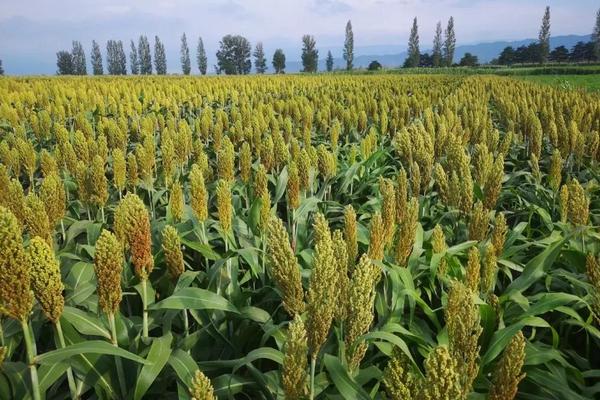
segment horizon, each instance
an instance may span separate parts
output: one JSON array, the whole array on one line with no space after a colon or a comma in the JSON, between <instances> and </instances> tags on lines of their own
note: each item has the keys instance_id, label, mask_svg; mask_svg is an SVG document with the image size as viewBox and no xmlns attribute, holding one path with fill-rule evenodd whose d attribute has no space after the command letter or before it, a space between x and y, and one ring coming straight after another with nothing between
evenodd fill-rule
<instances>
[{"instance_id":1,"label":"horizon","mask_svg":"<svg viewBox=\"0 0 600 400\"><path fill-rule=\"evenodd\" d=\"M292 4L267 0L257 0L242 2L236 0L210 1L177 0L171 1L154 0L150 1L132 0L125 4L110 0L79 2L66 0L60 10L42 0L1 5L3 16L0 20L0 57L7 75L53 75L56 71L56 51L71 49L71 40L79 40L83 45L89 66L92 39L99 42L104 59L106 55L106 41L110 39L122 40L128 55L130 38L137 42L139 35L146 34L152 44L156 34L166 46L168 73L180 72L179 55L180 37L185 31L193 61L198 36L202 36L208 57L209 69L211 74L219 39L226 34L239 34L248 38L253 45L263 41L269 64L274 50L282 47L289 64L300 60L300 37L305 33L315 36L321 60L330 49L336 59L341 58L345 22L351 19L355 37L355 57L368 56L398 55L405 51L412 18L418 17L421 51L430 50L436 21L441 21L444 28L449 17L454 16L457 35L457 47L464 46L536 39L545 5L551 6L551 36L587 35L591 33L598 4L593 0L569 1L565 0L545 1L533 0L523 4L515 0L377 0L371 1L349 0L304 0ZM197 72L196 64L192 62L193 72Z\"/></svg>"}]
</instances>

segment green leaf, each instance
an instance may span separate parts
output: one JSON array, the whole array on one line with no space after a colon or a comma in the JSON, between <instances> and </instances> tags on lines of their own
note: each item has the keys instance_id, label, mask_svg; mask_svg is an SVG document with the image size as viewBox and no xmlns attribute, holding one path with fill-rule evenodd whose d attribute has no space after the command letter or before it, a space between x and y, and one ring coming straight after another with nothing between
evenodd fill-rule
<instances>
[{"instance_id":1,"label":"green leaf","mask_svg":"<svg viewBox=\"0 0 600 400\"><path fill-rule=\"evenodd\" d=\"M84 335L101 336L110 340L111 336L109 332L98 318L90 313L84 311L73 307L65 306L63 313L61 317L67 321L79 332Z\"/></svg>"},{"instance_id":2,"label":"green leaf","mask_svg":"<svg viewBox=\"0 0 600 400\"><path fill-rule=\"evenodd\" d=\"M43 364L48 364L57 363L69 358L77 355L90 353L94 354L111 355L117 356L143 364L149 364L151 363L132 353L104 341L93 340L74 344L61 349L54 350L37 356L35 359L36 363Z\"/></svg>"},{"instance_id":3,"label":"green leaf","mask_svg":"<svg viewBox=\"0 0 600 400\"><path fill-rule=\"evenodd\" d=\"M376 331L365 334L362 338L367 341L381 340L389 342L400 348L406 355L410 359L414 362L414 360L406 343L400 337L389 332L381 331Z\"/></svg>"},{"instance_id":4,"label":"green leaf","mask_svg":"<svg viewBox=\"0 0 600 400\"><path fill-rule=\"evenodd\" d=\"M134 395L134 399L137 400L141 399L150 387L167 362L171 354L171 350L170 346L173 338L170 333L162 337L153 340L150 350L146 359L152 363L143 366L137 379Z\"/></svg>"},{"instance_id":5,"label":"green leaf","mask_svg":"<svg viewBox=\"0 0 600 400\"><path fill-rule=\"evenodd\" d=\"M150 306L149 309L174 309L178 310L189 309L197 310L208 309L228 311L230 312L239 313L239 311L228 300L217 294L201 288L189 287L180 290L163 300Z\"/></svg>"},{"instance_id":6,"label":"green leaf","mask_svg":"<svg viewBox=\"0 0 600 400\"><path fill-rule=\"evenodd\" d=\"M350 376L347 370L342 365L337 358L329 354L325 354L324 361L325 366L334 384L344 399L353 399L368 400L370 397L367 392L358 385Z\"/></svg>"},{"instance_id":7,"label":"green leaf","mask_svg":"<svg viewBox=\"0 0 600 400\"><path fill-rule=\"evenodd\" d=\"M38 373L40 390L43 393L47 391L57 380L63 376L69 367L69 364L64 362L58 362L58 363L43 365L38 369Z\"/></svg>"},{"instance_id":8,"label":"green leaf","mask_svg":"<svg viewBox=\"0 0 600 400\"><path fill-rule=\"evenodd\" d=\"M173 369L179 378L186 386L190 386L193 377L197 369L199 369L197 364L191 356L187 353L180 349L175 349L171 354L168 360L168 363Z\"/></svg>"},{"instance_id":9,"label":"green leaf","mask_svg":"<svg viewBox=\"0 0 600 400\"><path fill-rule=\"evenodd\" d=\"M195 241L191 241L181 237L181 243L186 246L200 253L206 258L210 260L216 260L220 258L219 254L214 251L209 245L200 243Z\"/></svg>"}]
</instances>

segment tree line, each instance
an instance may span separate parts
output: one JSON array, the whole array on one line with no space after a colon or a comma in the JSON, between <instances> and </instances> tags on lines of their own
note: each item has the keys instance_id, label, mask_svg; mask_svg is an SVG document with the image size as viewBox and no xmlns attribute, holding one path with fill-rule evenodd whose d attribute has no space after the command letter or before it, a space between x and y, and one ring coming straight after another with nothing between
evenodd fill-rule
<instances>
[{"instance_id":1,"label":"tree line","mask_svg":"<svg viewBox=\"0 0 600 400\"><path fill-rule=\"evenodd\" d=\"M546 7L539 32L538 41L518 48L506 47L492 63L504 65L519 63L530 63L600 61L600 9L597 13L592 39L589 43L580 42L570 51L563 46L550 50L550 7ZM451 15L444 30L441 21L436 25L431 53L420 53L418 18L414 17L408 42L408 53L403 67L430 67L475 66L479 64L477 56L467 52L456 65L454 61L456 37L453 17ZM217 62L214 67L216 74L250 74L253 64L256 74L265 74L268 70L267 59L262 42L257 42L253 50L248 39L240 35L226 35L221 40L216 54ZM154 52L152 56L150 43L146 35L140 35L137 44L131 39L129 54L129 71L132 75L167 74L165 47L157 35L154 39ZM83 47L79 41L73 41L71 51L63 50L57 53L57 73L61 75L87 75L86 57ZM127 75L127 57L121 40L109 40L106 44L106 71L112 75ZM312 73L318 71L319 53L314 36L306 34L302 38L302 72ZM354 69L354 36L350 19L346 24L343 51L346 71ZM188 76L191 72L191 57L185 32L181 37L180 60L182 73ZM92 40L91 62L93 75L100 75L104 73L102 53L99 44ZM196 63L200 74L206 75L208 66L203 40L199 36L196 49ZM271 62L275 74L285 73L286 59L283 49L276 49ZM334 58L330 50L325 58L325 66L328 73L334 69ZM368 69L380 69L382 65L373 61ZM3 67L0 60L0 73Z\"/></svg>"}]
</instances>

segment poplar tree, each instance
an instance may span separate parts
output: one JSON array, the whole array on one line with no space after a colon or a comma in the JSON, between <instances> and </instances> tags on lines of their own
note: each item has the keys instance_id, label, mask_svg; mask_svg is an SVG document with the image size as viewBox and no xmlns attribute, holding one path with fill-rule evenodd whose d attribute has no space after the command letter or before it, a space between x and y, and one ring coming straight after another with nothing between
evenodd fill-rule
<instances>
[{"instance_id":1,"label":"poplar tree","mask_svg":"<svg viewBox=\"0 0 600 400\"><path fill-rule=\"evenodd\" d=\"M442 62L442 45L443 47L442 38L442 27L441 22L438 22L436 26L435 37L434 35L432 54L432 61L434 67L440 67Z\"/></svg>"},{"instance_id":2,"label":"poplar tree","mask_svg":"<svg viewBox=\"0 0 600 400\"><path fill-rule=\"evenodd\" d=\"M83 47L79 41L72 41L72 50L71 55L72 53L73 75L87 75L87 70L85 53Z\"/></svg>"},{"instance_id":3,"label":"poplar tree","mask_svg":"<svg viewBox=\"0 0 600 400\"><path fill-rule=\"evenodd\" d=\"M139 39L138 44L139 63L140 67L139 68L140 74L145 75L152 74L152 65L149 41L145 35L141 35Z\"/></svg>"},{"instance_id":4,"label":"poplar tree","mask_svg":"<svg viewBox=\"0 0 600 400\"><path fill-rule=\"evenodd\" d=\"M138 52L135 46L134 40L130 40L130 66L131 74L134 75L138 75L140 72L140 64L138 56Z\"/></svg>"},{"instance_id":5,"label":"poplar tree","mask_svg":"<svg viewBox=\"0 0 600 400\"><path fill-rule=\"evenodd\" d=\"M155 36L154 57L155 68L157 75L165 75L167 70L166 57L164 46L160 40L158 36Z\"/></svg>"},{"instance_id":6,"label":"poplar tree","mask_svg":"<svg viewBox=\"0 0 600 400\"><path fill-rule=\"evenodd\" d=\"M94 40L92 42L91 61L92 67L92 71L94 75L103 75L103 70L102 57L100 47L98 43Z\"/></svg>"},{"instance_id":7,"label":"poplar tree","mask_svg":"<svg viewBox=\"0 0 600 400\"><path fill-rule=\"evenodd\" d=\"M0 58L0 75L4 75L4 70L2 66L2 61Z\"/></svg>"},{"instance_id":8,"label":"poplar tree","mask_svg":"<svg viewBox=\"0 0 600 400\"><path fill-rule=\"evenodd\" d=\"M328 52L326 60L326 68L327 72L332 72L334 64L334 60L331 51L328 51Z\"/></svg>"},{"instance_id":9,"label":"poplar tree","mask_svg":"<svg viewBox=\"0 0 600 400\"><path fill-rule=\"evenodd\" d=\"M73 67L72 56L71 52L65 50L57 52L57 75L73 75Z\"/></svg>"},{"instance_id":10,"label":"poplar tree","mask_svg":"<svg viewBox=\"0 0 600 400\"><path fill-rule=\"evenodd\" d=\"M207 58L203 43L203 41L201 37L199 37L197 49L197 60L198 68L200 72L202 75L206 75L207 71Z\"/></svg>"},{"instance_id":11,"label":"poplar tree","mask_svg":"<svg viewBox=\"0 0 600 400\"><path fill-rule=\"evenodd\" d=\"M551 7L547 6L543 17L541 26L539 34L539 40L540 62L543 64L547 62L550 50L550 8Z\"/></svg>"},{"instance_id":12,"label":"poplar tree","mask_svg":"<svg viewBox=\"0 0 600 400\"><path fill-rule=\"evenodd\" d=\"M276 49L273 56L272 63L274 70L275 74L281 74L285 73L286 62L286 58L284 53L282 49Z\"/></svg>"},{"instance_id":13,"label":"poplar tree","mask_svg":"<svg viewBox=\"0 0 600 400\"><path fill-rule=\"evenodd\" d=\"M593 49L594 56L596 61L600 61L600 8L597 12L596 16L596 20L592 35L592 41L594 46Z\"/></svg>"},{"instance_id":14,"label":"poplar tree","mask_svg":"<svg viewBox=\"0 0 600 400\"><path fill-rule=\"evenodd\" d=\"M302 48L302 56L303 72L311 72L309 73L317 72L318 68L318 51L316 48L316 41L312 35L304 35L302 38L303 45Z\"/></svg>"},{"instance_id":15,"label":"poplar tree","mask_svg":"<svg viewBox=\"0 0 600 400\"><path fill-rule=\"evenodd\" d=\"M346 62L346 70L353 70L354 48L354 38L352 29L352 25L350 20L347 21L345 32L345 39L344 46L343 57Z\"/></svg>"},{"instance_id":16,"label":"poplar tree","mask_svg":"<svg viewBox=\"0 0 600 400\"><path fill-rule=\"evenodd\" d=\"M264 74L267 69L267 62L264 51L262 42L258 42L255 47L254 54L253 52L255 69L257 74Z\"/></svg>"},{"instance_id":17,"label":"poplar tree","mask_svg":"<svg viewBox=\"0 0 600 400\"><path fill-rule=\"evenodd\" d=\"M408 44L408 54L407 65L410 67L418 67L420 60L419 40L417 19L416 16L413 21L413 25L412 26Z\"/></svg>"},{"instance_id":18,"label":"poplar tree","mask_svg":"<svg viewBox=\"0 0 600 400\"><path fill-rule=\"evenodd\" d=\"M180 57L181 63L182 71L184 75L189 75L191 71L191 65L189 49L188 47L186 35L184 32L181 38L181 42Z\"/></svg>"},{"instance_id":19,"label":"poplar tree","mask_svg":"<svg viewBox=\"0 0 600 400\"><path fill-rule=\"evenodd\" d=\"M454 28L454 20L452 16L451 16L448 22L447 27L445 31L445 39L443 49L444 49L443 56L444 61L444 65L450 67L453 65L454 53L455 53L456 39Z\"/></svg>"}]
</instances>

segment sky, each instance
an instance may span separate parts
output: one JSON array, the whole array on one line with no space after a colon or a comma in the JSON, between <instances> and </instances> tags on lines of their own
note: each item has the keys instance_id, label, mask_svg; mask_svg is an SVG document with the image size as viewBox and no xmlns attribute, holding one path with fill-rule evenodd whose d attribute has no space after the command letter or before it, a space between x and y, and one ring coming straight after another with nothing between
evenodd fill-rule
<instances>
[{"instance_id":1,"label":"sky","mask_svg":"<svg viewBox=\"0 0 600 400\"><path fill-rule=\"evenodd\" d=\"M220 38L226 34L243 34L253 43L263 41L268 60L277 47L284 49L288 60L299 60L301 36L306 33L314 35L321 53L330 49L335 53L343 46L345 22L351 19L354 33L356 54L393 54L405 49L413 18L417 16L422 49L430 47L436 22L441 20L444 26L450 15L454 17L458 45L505 40L516 40L537 37L545 5L551 6L553 35L589 34L593 27L596 11L600 5L596 0L292 0L62 0L0 0L0 57L7 74L53 74L56 69L56 52L62 49L71 49L71 40L81 40L89 59L92 39L98 40L103 50L108 39L122 39L128 54L130 38L137 40L140 34L148 35L152 44L157 34L166 45L169 72L179 71L178 54L181 34L185 31L193 56L198 37L202 35L209 58L209 65L214 64L214 55Z\"/></svg>"}]
</instances>

